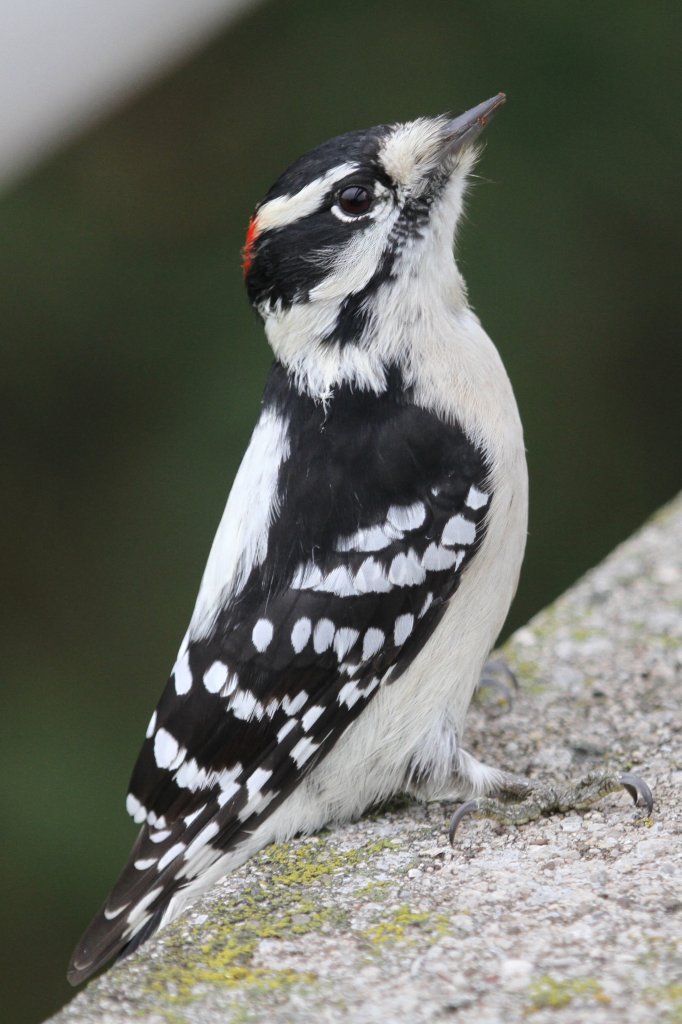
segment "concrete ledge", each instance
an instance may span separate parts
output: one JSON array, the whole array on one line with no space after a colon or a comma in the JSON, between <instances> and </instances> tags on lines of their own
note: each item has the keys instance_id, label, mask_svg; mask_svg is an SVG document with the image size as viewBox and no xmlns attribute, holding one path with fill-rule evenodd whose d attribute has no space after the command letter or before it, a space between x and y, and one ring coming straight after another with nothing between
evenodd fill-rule
<instances>
[{"instance_id":1,"label":"concrete ledge","mask_svg":"<svg viewBox=\"0 0 682 1024\"><path fill-rule=\"evenodd\" d=\"M566 594L514 636L503 652L523 684L511 711L491 702L473 707L468 724L468 749L489 763L535 777L578 776L598 766L632 767L651 783L656 802L652 819L643 819L626 794L611 796L585 815L570 814L511 829L472 819L463 822L453 851L445 835L451 807L397 805L344 828L266 850L206 896L192 912L91 985L52 1020L57 1024L288 1022L428 1022L454 1019L460 1024L611 1022L682 1019L682 539L682 495Z\"/></svg>"}]
</instances>

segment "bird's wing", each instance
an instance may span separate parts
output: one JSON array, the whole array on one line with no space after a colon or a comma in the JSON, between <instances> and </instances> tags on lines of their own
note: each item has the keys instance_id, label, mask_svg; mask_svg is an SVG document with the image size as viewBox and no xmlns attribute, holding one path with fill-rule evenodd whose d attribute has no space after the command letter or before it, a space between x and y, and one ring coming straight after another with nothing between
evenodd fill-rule
<instances>
[{"instance_id":1,"label":"bird's wing","mask_svg":"<svg viewBox=\"0 0 682 1024\"><path fill-rule=\"evenodd\" d=\"M371 431L366 450L352 436L331 438L326 467L306 467L305 449L294 450L305 438L292 437L290 465L278 474L282 500L269 530L267 558L254 567L240 592L227 597L207 632L185 643L152 720L132 778L128 806L135 819L144 823L126 867L74 956L71 978L79 980L124 946L136 945L158 922L174 893L200 875L270 814L329 750L382 686L391 685L428 639L483 536L490 501L485 460L458 429L442 425L426 412L397 412L401 424ZM334 465L335 450L343 451L344 466ZM322 497L310 494L311 479Z\"/></svg>"}]
</instances>

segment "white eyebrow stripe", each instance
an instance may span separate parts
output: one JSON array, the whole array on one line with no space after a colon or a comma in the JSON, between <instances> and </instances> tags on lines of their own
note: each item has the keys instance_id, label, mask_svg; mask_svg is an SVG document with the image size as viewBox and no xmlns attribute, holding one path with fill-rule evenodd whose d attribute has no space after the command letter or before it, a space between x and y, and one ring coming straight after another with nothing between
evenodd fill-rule
<instances>
[{"instance_id":1,"label":"white eyebrow stripe","mask_svg":"<svg viewBox=\"0 0 682 1024\"><path fill-rule=\"evenodd\" d=\"M257 235L263 231L281 228L315 212L324 200L334 183L359 170L358 164L352 163L344 163L332 168L314 181L305 186L295 194L277 197L262 205L256 215L256 223Z\"/></svg>"}]
</instances>

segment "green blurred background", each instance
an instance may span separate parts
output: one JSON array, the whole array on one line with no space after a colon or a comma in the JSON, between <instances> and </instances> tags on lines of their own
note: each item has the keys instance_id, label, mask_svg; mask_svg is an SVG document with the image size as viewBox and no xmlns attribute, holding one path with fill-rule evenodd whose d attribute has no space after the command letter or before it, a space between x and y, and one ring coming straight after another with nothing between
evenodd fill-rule
<instances>
[{"instance_id":1,"label":"green blurred background","mask_svg":"<svg viewBox=\"0 0 682 1024\"><path fill-rule=\"evenodd\" d=\"M251 208L291 159L328 136L370 124L468 107L504 89L509 104L493 124L458 246L474 307L501 351L516 389L526 429L532 492L530 539L521 587L507 629L520 625L629 534L680 487L680 306L680 5L630 0L597 3L347 1L342 7L308 0L279 0L256 10L169 76L55 157L0 199L0 318L3 346L1 393L6 445L1 530L5 541L2 760L4 1021L38 1022L70 995L63 974L71 948L121 866L135 831L122 809L129 771L191 611L203 564L234 473L255 419L270 352L243 293L238 255Z\"/></svg>"}]
</instances>

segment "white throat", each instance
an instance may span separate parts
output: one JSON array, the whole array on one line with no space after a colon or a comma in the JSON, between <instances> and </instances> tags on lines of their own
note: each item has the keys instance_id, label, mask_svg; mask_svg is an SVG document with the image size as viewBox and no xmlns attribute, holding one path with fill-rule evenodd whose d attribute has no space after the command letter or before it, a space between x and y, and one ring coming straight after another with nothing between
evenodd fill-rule
<instances>
[{"instance_id":1,"label":"white throat","mask_svg":"<svg viewBox=\"0 0 682 1024\"><path fill-rule=\"evenodd\" d=\"M293 375L299 388L318 400L327 401L334 387L347 382L361 390L385 392L387 370L396 364L413 384L419 379L421 366L430 349L443 337L454 343L460 330L467 330L471 319L462 320L462 313L469 312L465 284L455 264L453 253L454 226L461 213L463 185L459 178L443 194L424 234L404 237L390 279L384 282L366 299L368 315L364 330L357 339L343 345L325 340L332 333L346 298L363 290L378 267L390 229L398 218L398 212L384 224L384 231L359 236L309 297L285 309L277 303L260 307L267 336L274 353Z\"/></svg>"}]
</instances>

